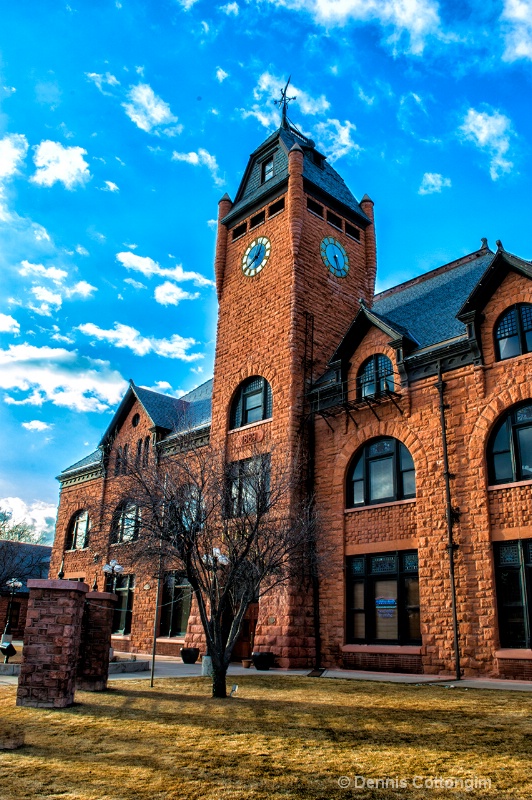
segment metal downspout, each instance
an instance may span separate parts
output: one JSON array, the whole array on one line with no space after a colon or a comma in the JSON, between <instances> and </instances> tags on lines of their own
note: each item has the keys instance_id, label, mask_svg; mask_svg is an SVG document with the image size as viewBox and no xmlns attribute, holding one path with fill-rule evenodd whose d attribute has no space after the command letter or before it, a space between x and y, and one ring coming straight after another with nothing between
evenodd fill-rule
<instances>
[{"instance_id":1,"label":"metal downspout","mask_svg":"<svg viewBox=\"0 0 532 800\"><path fill-rule=\"evenodd\" d=\"M457 615L454 552L458 547L453 540L454 513L451 501L451 489L450 485L451 475L449 470L447 438L446 428L444 394L445 384L442 378L442 372L441 361L438 361L438 380L436 384L439 395L439 404L443 455L446 507L446 516L448 540L447 548L449 559L449 569L453 624L453 634L455 657L455 669L457 681L461 679L458 623Z\"/></svg>"}]
</instances>

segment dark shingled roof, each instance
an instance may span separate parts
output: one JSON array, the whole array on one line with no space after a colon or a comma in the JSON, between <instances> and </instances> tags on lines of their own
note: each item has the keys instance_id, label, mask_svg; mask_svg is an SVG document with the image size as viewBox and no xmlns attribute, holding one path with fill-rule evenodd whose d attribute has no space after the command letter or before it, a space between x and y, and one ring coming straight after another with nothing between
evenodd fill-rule
<instances>
[{"instance_id":1,"label":"dark shingled roof","mask_svg":"<svg viewBox=\"0 0 532 800\"><path fill-rule=\"evenodd\" d=\"M456 319L456 315L496 255L489 250L482 250L466 258L471 260L459 259L455 267L451 264L394 288L376 295L371 311L393 327L401 326L422 347L433 345L465 334L464 324Z\"/></svg>"},{"instance_id":2,"label":"dark shingled roof","mask_svg":"<svg viewBox=\"0 0 532 800\"><path fill-rule=\"evenodd\" d=\"M318 166L309 155L315 149L312 141L301 135L296 134L293 130L281 127L274 133L251 155L249 164L236 196L234 206L224 219L224 223L229 222L245 207L260 200L263 195L270 194L275 187L283 183L288 177L288 153L294 144L298 144L302 147L304 155L303 177L320 189L340 202L364 220L370 222L342 178L324 158L322 167ZM274 146L279 139L281 146L274 151L274 177L262 184L261 161L256 157L260 153L267 153L269 144Z\"/></svg>"},{"instance_id":3,"label":"dark shingled roof","mask_svg":"<svg viewBox=\"0 0 532 800\"><path fill-rule=\"evenodd\" d=\"M61 472L61 476L66 476L69 474L84 470L85 469L100 464L102 460L102 454L100 450L96 450L82 459Z\"/></svg>"}]
</instances>

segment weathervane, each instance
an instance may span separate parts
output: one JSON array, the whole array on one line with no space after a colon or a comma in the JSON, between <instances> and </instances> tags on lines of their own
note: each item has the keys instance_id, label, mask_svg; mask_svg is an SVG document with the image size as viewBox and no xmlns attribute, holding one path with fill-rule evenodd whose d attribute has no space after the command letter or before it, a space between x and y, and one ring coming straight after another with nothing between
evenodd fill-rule
<instances>
[{"instance_id":1,"label":"weathervane","mask_svg":"<svg viewBox=\"0 0 532 800\"><path fill-rule=\"evenodd\" d=\"M282 112L282 128L288 128L287 109L288 103L296 99L297 96L287 97L287 90L291 79L290 75L285 86L281 91L281 98L278 100L274 100L274 105L281 106Z\"/></svg>"}]
</instances>

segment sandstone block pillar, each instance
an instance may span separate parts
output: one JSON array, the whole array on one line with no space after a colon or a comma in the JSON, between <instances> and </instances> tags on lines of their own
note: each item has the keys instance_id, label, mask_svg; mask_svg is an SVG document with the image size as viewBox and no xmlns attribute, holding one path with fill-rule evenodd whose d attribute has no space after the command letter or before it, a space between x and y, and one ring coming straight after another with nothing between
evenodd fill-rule
<instances>
[{"instance_id":1,"label":"sandstone block pillar","mask_svg":"<svg viewBox=\"0 0 532 800\"><path fill-rule=\"evenodd\" d=\"M107 686L113 615L117 595L105 592L91 591L85 595L85 607L83 616L80 648L76 684L77 688L90 691L105 691Z\"/></svg>"},{"instance_id":2,"label":"sandstone block pillar","mask_svg":"<svg viewBox=\"0 0 532 800\"><path fill-rule=\"evenodd\" d=\"M28 604L27 623L24 636L24 647L16 701L19 706L54 708L68 707L73 704L85 596L89 589L85 583L65 580L35 580L27 581L30 592Z\"/></svg>"}]
</instances>

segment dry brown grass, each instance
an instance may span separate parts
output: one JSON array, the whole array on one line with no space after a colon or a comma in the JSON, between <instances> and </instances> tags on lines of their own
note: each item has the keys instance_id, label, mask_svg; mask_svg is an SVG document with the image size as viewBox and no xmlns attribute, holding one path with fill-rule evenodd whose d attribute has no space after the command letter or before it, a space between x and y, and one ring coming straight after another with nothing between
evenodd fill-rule
<instances>
[{"instance_id":1,"label":"dry brown grass","mask_svg":"<svg viewBox=\"0 0 532 800\"><path fill-rule=\"evenodd\" d=\"M2 687L0 694L1 721L24 730L26 745L18 751L0 753L0 795L3 800L175 800L267 800L271 798L321 800L360 798L509 798L521 800L532 797L532 749L531 696L523 693L320 679L252 675L238 678L238 697L224 701L210 700L208 679L159 679L152 690L145 680L113 682L107 694L78 693L76 706L65 710L16 708L14 687ZM492 788L473 791L414 789L340 789L337 778L359 775L369 778L403 776L410 781L414 775L491 778Z\"/></svg>"}]
</instances>

